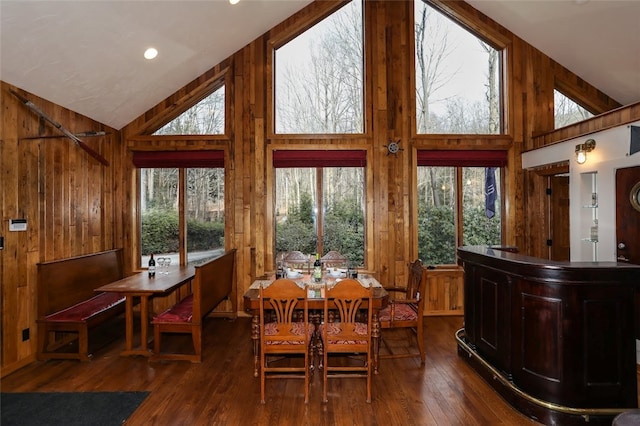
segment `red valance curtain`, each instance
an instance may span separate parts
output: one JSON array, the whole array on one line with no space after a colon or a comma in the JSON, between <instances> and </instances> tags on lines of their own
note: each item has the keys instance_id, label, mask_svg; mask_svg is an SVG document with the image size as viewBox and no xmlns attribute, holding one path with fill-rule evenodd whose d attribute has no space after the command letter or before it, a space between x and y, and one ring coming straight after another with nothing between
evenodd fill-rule
<instances>
[{"instance_id":1,"label":"red valance curtain","mask_svg":"<svg viewBox=\"0 0 640 426\"><path fill-rule=\"evenodd\" d=\"M133 152L133 164L139 168L224 168L224 151L220 150L214 151L137 151Z\"/></svg>"},{"instance_id":2,"label":"red valance curtain","mask_svg":"<svg viewBox=\"0 0 640 426\"><path fill-rule=\"evenodd\" d=\"M502 167L507 165L507 152L499 150L496 151L490 150L418 150L417 155L417 161L419 166L440 166L463 167Z\"/></svg>"},{"instance_id":3,"label":"red valance curtain","mask_svg":"<svg viewBox=\"0 0 640 426\"><path fill-rule=\"evenodd\" d=\"M366 151L362 150L275 150L273 153L273 167L278 168L327 167L362 167L366 166Z\"/></svg>"}]
</instances>

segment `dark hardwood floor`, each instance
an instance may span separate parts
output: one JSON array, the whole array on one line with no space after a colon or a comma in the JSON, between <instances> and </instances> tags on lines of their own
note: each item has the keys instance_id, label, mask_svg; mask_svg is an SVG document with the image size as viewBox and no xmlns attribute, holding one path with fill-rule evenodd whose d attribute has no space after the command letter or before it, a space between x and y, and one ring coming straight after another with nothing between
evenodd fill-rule
<instances>
[{"instance_id":1,"label":"dark hardwood floor","mask_svg":"<svg viewBox=\"0 0 640 426\"><path fill-rule=\"evenodd\" d=\"M267 401L265 405L260 404L259 379L253 377L253 364L249 317L232 321L220 318L208 318L204 332L204 356L201 365L180 361L150 363L143 357L122 357L118 354L124 347L124 336L95 352L92 362L58 361L36 362L3 378L1 384L2 392L59 391L150 391L149 395L128 420L127 425L401 425L533 425L537 424L514 410L457 355L454 332L462 326L462 317L427 317L425 321L426 365L421 368L419 358L382 360L379 374L373 378L373 401L369 404L365 402L365 381L359 378L330 380L329 403L321 403L322 381L318 373L313 377L309 404L304 405L302 380L291 379L267 381ZM114 327L124 326L121 321L111 325L110 334Z\"/></svg>"}]
</instances>

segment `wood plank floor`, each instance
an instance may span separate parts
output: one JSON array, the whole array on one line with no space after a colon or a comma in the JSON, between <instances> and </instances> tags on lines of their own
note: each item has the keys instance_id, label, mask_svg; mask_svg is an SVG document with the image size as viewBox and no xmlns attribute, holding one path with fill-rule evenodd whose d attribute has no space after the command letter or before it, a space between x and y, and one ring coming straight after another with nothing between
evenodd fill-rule
<instances>
[{"instance_id":1,"label":"wood plank floor","mask_svg":"<svg viewBox=\"0 0 640 426\"><path fill-rule=\"evenodd\" d=\"M309 405L303 402L303 381L294 379L267 381L267 401L265 405L260 404L259 379L253 377L252 347L250 341L250 318L240 318L232 321L220 318L208 318L204 332L204 357L202 365L180 361L151 363L143 357L122 357L118 355L124 346L123 337L96 352L92 362L60 361L36 362L3 378L1 386L3 392L54 391L150 391L149 396L127 421L127 425L407 425L531 425L537 424L514 410L475 373L457 354L454 332L462 326L462 317L427 317L425 321L426 365L421 367L418 359L381 360L380 372L373 380L373 402L367 405L364 379L334 379L329 382L329 403L321 403L322 379L317 373L313 378Z\"/></svg>"}]
</instances>

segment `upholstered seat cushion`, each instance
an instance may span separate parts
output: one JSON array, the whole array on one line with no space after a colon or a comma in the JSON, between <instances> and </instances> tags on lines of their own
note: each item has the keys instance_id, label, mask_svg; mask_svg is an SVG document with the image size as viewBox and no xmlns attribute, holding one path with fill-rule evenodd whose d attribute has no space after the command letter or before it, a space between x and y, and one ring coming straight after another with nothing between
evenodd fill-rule
<instances>
[{"instance_id":1,"label":"upholstered seat cushion","mask_svg":"<svg viewBox=\"0 0 640 426\"><path fill-rule=\"evenodd\" d=\"M284 326L275 322L265 323L265 327L264 334L267 336L272 336L277 335L279 325L280 327ZM293 322L291 330L292 334L299 336L303 336L305 328L303 322ZM282 340L274 341L266 341L266 344L302 344L305 342L299 341L290 341ZM312 337L315 330L314 324L309 324L308 331L308 338L310 341Z\"/></svg>"},{"instance_id":2,"label":"upholstered seat cushion","mask_svg":"<svg viewBox=\"0 0 640 426\"><path fill-rule=\"evenodd\" d=\"M417 313L415 309L410 305L405 303L395 303L393 311L393 320L391 317L391 306L388 306L380 310L378 314L378 318L380 322L399 321L413 321L417 320Z\"/></svg>"},{"instance_id":3,"label":"upholstered seat cushion","mask_svg":"<svg viewBox=\"0 0 640 426\"><path fill-rule=\"evenodd\" d=\"M324 336L324 328L327 327L327 336L334 336L338 334L342 331L341 323L337 322L332 322L328 323L322 324L319 327L320 336ZM356 334L366 336L368 327L366 323L356 322L354 327L354 331ZM338 344L365 344L368 342L365 340L332 340L331 343Z\"/></svg>"},{"instance_id":4,"label":"upholstered seat cushion","mask_svg":"<svg viewBox=\"0 0 640 426\"><path fill-rule=\"evenodd\" d=\"M181 301L162 313L155 317L153 321L156 322L191 322L193 314L193 295L190 295Z\"/></svg>"},{"instance_id":5,"label":"upholstered seat cushion","mask_svg":"<svg viewBox=\"0 0 640 426\"><path fill-rule=\"evenodd\" d=\"M106 293L100 293L90 299L79 303L63 310L50 315L46 317L46 320L50 322L80 322L85 321L91 317L109 309L118 304L124 302L125 298L121 295L117 293Z\"/></svg>"}]
</instances>

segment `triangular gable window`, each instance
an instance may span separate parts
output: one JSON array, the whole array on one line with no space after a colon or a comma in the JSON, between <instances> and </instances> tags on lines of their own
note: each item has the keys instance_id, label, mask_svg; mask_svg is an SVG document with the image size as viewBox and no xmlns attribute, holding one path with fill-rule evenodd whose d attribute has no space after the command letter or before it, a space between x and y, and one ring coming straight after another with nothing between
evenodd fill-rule
<instances>
[{"instance_id":1,"label":"triangular gable window","mask_svg":"<svg viewBox=\"0 0 640 426\"><path fill-rule=\"evenodd\" d=\"M225 87L222 86L176 118L165 125L155 132L154 135L220 135L224 134L225 128Z\"/></svg>"}]
</instances>

